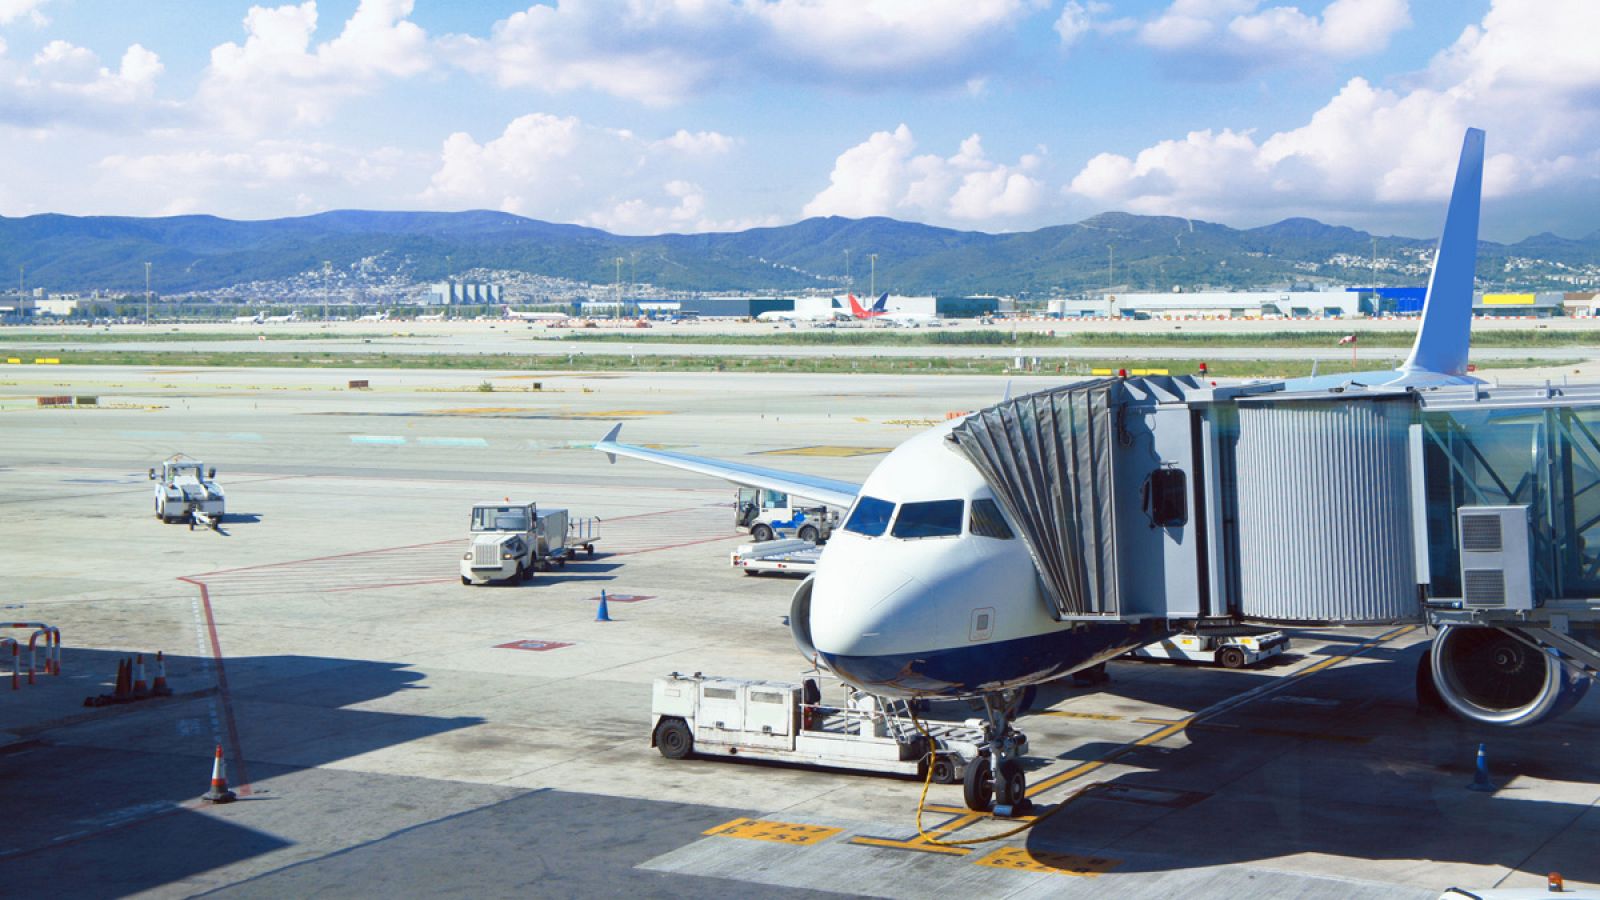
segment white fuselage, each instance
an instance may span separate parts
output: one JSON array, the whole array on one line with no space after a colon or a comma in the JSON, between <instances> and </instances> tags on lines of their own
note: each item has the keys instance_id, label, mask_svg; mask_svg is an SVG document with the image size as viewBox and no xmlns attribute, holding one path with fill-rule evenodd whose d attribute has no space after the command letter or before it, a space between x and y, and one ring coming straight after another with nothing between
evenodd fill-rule
<instances>
[{"instance_id":1,"label":"white fuselage","mask_svg":"<svg viewBox=\"0 0 1600 900\"><path fill-rule=\"evenodd\" d=\"M1103 661L1161 634L1126 623L1056 622L1041 591L1033 562L1015 522L1005 521L1010 538L973 534L973 502L994 500L993 493L973 464L946 439L955 421L910 439L884 458L867 479L843 529L836 530L810 585L809 636L817 657L843 679L873 693L889 695L964 695L1042 682ZM906 503L962 500L959 533L933 537L897 537ZM894 515L877 535L864 534L854 518L865 502L893 503Z\"/></svg>"}]
</instances>

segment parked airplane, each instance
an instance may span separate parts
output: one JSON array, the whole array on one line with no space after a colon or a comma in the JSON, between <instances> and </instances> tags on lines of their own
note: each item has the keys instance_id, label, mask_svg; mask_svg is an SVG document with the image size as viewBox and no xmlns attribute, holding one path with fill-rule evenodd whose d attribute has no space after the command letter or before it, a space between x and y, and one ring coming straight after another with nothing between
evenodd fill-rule
<instances>
[{"instance_id":1,"label":"parked airplane","mask_svg":"<svg viewBox=\"0 0 1600 900\"><path fill-rule=\"evenodd\" d=\"M445 314L441 311L440 313L429 315L421 315L416 317L416 321L423 322L441 321L445 319Z\"/></svg>"},{"instance_id":2,"label":"parked airplane","mask_svg":"<svg viewBox=\"0 0 1600 900\"><path fill-rule=\"evenodd\" d=\"M813 313L804 313L791 310L774 310L760 313L755 317L758 322L780 322L811 323L828 322L853 318L850 314L838 309L831 309L826 311Z\"/></svg>"},{"instance_id":3,"label":"parked airplane","mask_svg":"<svg viewBox=\"0 0 1600 900\"><path fill-rule=\"evenodd\" d=\"M881 294L870 308L864 308L851 292L847 294L851 314L856 319L873 319L887 314L886 304L888 292Z\"/></svg>"},{"instance_id":4,"label":"parked airplane","mask_svg":"<svg viewBox=\"0 0 1600 900\"><path fill-rule=\"evenodd\" d=\"M509 306L504 306L504 318L532 321L563 321L571 317L566 314L554 312L525 312L517 311Z\"/></svg>"},{"instance_id":5,"label":"parked airplane","mask_svg":"<svg viewBox=\"0 0 1600 900\"><path fill-rule=\"evenodd\" d=\"M389 316L388 311L380 311L380 312L364 315L357 318L356 321L361 322L379 322L386 321Z\"/></svg>"},{"instance_id":6,"label":"parked airplane","mask_svg":"<svg viewBox=\"0 0 1600 900\"><path fill-rule=\"evenodd\" d=\"M263 321L266 323L290 323L299 321L298 311L292 311L289 315L267 316Z\"/></svg>"},{"instance_id":7,"label":"parked airplane","mask_svg":"<svg viewBox=\"0 0 1600 900\"><path fill-rule=\"evenodd\" d=\"M791 635L806 658L866 692L900 698L979 697L987 712L987 765L969 766L965 796L970 807L1012 816L1027 807L1026 779L1019 757L1024 740L1011 725L1040 683L1092 667L1170 633L1172 619L1235 615L1261 621L1275 616L1224 607L1220 595L1239 597L1240 514L1209 510L1206 504L1253 502L1221 487L1225 479L1244 480L1214 458L1222 445L1192 424L1220 403L1245 416L1264 397L1306 397L1273 422L1295 422L1308 406L1361 420L1418 400L1421 393L1476 381L1466 374L1484 133L1467 131L1419 332L1410 355L1399 369L1215 389L1195 379L1107 379L1061 401L1062 388L1015 400L919 434L897 447L860 484L619 443L620 423L594 446L611 457L626 456L848 508L850 513L791 602ZM1368 572L1322 571L1322 584L1298 583L1288 591L1261 590L1254 596L1346 590L1339 597L1401 605L1401 614L1333 611L1314 617L1334 624L1418 619L1445 621L1420 673L1455 712L1481 724L1523 725L1557 715L1584 694L1600 642L1590 636L1585 644L1490 616L1464 599L1424 604L1433 520L1426 521L1413 579L1414 518L1386 533L1406 536L1407 548L1379 580L1362 580ZM1406 430L1372 430L1388 447L1382 487L1352 476L1361 509L1419 514L1405 482ZM1056 468L983 469L972 441L1025 445L1032 434ZM1490 463L1465 444L1471 435L1448 423L1461 464L1444 460L1434 471L1457 491L1480 490L1459 473ZM1452 533L1457 515L1507 509L1470 497L1445 502L1439 533ZM1303 533L1281 536L1280 544L1315 535L1329 517L1318 506L1293 520ZM1413 462L1432 452L1421 424L1411 427ZM1594 629L1594 600L1576 605L1572 624ZM1048 416L1056 434L1092 438L1081 446L1038 436ZM1494 410L1468 409L1467 416L1527 414L1497 399ZM1580 553L1597 542L1577 537L1550 552ZM1458 408L1479 399L1480 387L1444 399ZM1145 616L1127 609L1152 599L1168 604ZM1521 487L1500 486L1509 503L1524 503ZM1299 428L1271 433L1319 437L1318 426ZM1457 553L1465 570L1467 548L1442 543L1436 550ZM1250 553L1263 557L1279 551L1256 543ZM1151 423L1164 415L1173 429L1159 432ZM1325 497L1335 512L1353 504ZM1271 452L1282 444L1256 437Z\"/></svg>"},{"instance_id":8,"label":"parked airplane","mask_svg":"<svg viewBox=\"0 0 1600 900\"><path fill-rule=\"evenodd\" d=\"M233 324L261 324L264 320L263 314L258 314L251 316L243 316L235 317L231 320Z\"/></svg>"}]
</instances>

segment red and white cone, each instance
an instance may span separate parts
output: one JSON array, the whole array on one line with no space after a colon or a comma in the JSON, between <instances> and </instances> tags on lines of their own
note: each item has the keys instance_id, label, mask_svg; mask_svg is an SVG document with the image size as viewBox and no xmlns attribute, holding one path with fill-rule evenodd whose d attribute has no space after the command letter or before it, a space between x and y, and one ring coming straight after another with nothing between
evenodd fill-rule
<instances>
[{"instance_id":1,"label":"red and white cone","mask_svg":"<svg viewBox=\"0 0 1600 900\"><path fill-rule=\"evenodd\" d=\"M142 654L137 654L135 662L135 673L132 688L132 697L137 698L149 697L150 691L146 676Z\"/></svg>"},{"instance_id":2,"label":"red and white cone","mask_svg":"<svg viewBox=\"0 0 1600 900\"><path fill-rule=\"evenodd\" d=\"M155 696L169 696L173 693L167 682L164 660L164 655L162 651L157 651L155 679L150 692Z\"/></svg>"},{"instance_id":3,"label":"red and white cone","mask_svg":"<svg viewBox=\"0 0 1600 900\"><path fill-rule=\"evenodd\" d=\"M228 803L236 800L236 794L227 787L224 757L223 748L219 744L216 748L210 790L200 798L211 803Z\"/></svg>"}]
</instances>

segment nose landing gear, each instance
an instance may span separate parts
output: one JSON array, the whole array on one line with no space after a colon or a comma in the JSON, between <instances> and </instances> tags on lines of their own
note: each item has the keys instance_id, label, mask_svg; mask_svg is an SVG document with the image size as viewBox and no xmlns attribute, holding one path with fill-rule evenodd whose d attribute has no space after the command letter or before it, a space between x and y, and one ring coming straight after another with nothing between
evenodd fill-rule
<instances>
[{"instance_id":1,"label":"nose landing gear","mask_svg":"<svg viewBox=\"0 0 1600 900\"><path fill-rule=\"evenodd\" d=\"M1010 721L1023 705L1021 692L1007 691L982 696L988 723L984 729L985 747L980 758L967 767L964 785L964 799L970 809L980 812L992 811L996 816L1009 818L1026 815L1033 807L1026 795L1026 776L1020 758L1027 750L1027 737L1010 726Z\"/></svg>"}]
</instances>

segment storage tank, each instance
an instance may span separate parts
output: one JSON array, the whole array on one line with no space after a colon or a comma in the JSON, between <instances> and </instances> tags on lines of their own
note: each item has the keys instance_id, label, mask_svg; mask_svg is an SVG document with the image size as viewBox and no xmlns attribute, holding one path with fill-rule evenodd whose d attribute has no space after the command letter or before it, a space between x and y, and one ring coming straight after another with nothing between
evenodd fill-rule
<instances>
[{"instance_id":1,"label":"storage tank","mask_svg":"<svg viewBox=\"0 0 1600 900\"><path fill-rule=\"evenodd\" d=\"M1240 611L1245 617L1282 622L1378 623L1415 619L1420 615L1412 554L1407 459L1407 433L1414 409L1410 397L1240 403L1238 411L1237 463Z\"/></svg>"}]
</instances>

